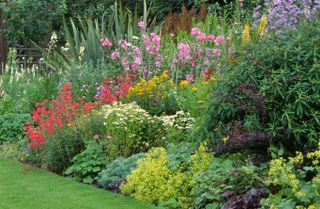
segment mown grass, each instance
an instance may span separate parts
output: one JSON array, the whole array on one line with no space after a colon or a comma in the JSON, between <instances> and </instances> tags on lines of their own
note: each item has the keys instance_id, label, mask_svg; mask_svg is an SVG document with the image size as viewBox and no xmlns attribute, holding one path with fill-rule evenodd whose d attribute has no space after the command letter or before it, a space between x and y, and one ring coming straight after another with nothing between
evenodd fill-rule
<instances>
[{"instance_id":1,"label":"mown grass","mask_svg":"<svg viewBox=\"0 0 320 209\"><path fill-rule=\"evenodd\" d=\"M92 186L78 183L66 178L61 177L49 172L37 169L31 168L26 171L25 165L10 160L0 159L0 209L154 209L157 207L144 203L140 202L130 198L108 192L104 190L96 188Z\"/></svg>"}]
</instances>

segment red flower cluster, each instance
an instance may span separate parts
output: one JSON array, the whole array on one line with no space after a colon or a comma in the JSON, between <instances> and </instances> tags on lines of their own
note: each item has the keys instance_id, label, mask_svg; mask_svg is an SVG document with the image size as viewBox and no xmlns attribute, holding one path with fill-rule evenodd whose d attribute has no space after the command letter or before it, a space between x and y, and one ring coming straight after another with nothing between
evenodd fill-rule
<instances>
[{"instance_id":1,"label":"red flower cluster","mask_svg":"<svg viewBox=\"0 0 320 209\"><path fill-rule=\"evenodd\" d=\"M29 143L30 147L35 148L39 145L43 145L46 137L52 134L56 128L63 128L65 127L82 114L87 114L94 108L98 108L105 104L109 104L118 101L122 97L126 97L128 93L129 88L134 86L135 74L130 75L132 76L120 77L116 79L109 77L102 82L100 90L96 96L98 100L96 103L84 103L80 97L75 101L73 98L70 84L65 84L58 96L58 98L50 101L46 100L41 103L42 104L36 103L36 110L31 113L33 121L36 126L32 126L30 122L27 122L24 127L24 132L27 136L26 139Z\"/></svg>"},{"instance_id":2,"label":"red flower cluster","mask_svg":"<svg viewBox=\"0 0 320 209\"><path fill-rule=\"evenodd\" d=\"M100 87L100 91L97 93L96 98L97 98L99 102L97 103L102 105L105 104L111 104L114 102L119 101L119 99L127 96L128 94L128 90L134 85L134 81L136 77L136 74L132 74L129 76L123 77L119 76L119 77L115 79L112 77L107 77L102 83Z\"/></svg>"},{"instance_id":3,"label":"red flower cluster","mask_svg":"<svg viewBox=\"0 0 320 209\"><path fill-rule=\"evenodd\" d=\"M64 128L67 124L71 123L74 119L82 113L88 113L93 107L92 103L87 103L83 104L82 98L78 98L76 102L73 99L72 92L70 91L71 85L66 83L63 88L59 94L57 99L54 99L49 102L48 100L43 101L41 104L37 103L36 106L36 110L31 113L34 124L39 125L36 127L32 126L30 122L25 123L24 132L27 135L26 140L30 142L30 145L33 149L39 145L43 145L45 141L45 136L48 136L52 134L56 128Z\"/></svg>"}]
</instances>

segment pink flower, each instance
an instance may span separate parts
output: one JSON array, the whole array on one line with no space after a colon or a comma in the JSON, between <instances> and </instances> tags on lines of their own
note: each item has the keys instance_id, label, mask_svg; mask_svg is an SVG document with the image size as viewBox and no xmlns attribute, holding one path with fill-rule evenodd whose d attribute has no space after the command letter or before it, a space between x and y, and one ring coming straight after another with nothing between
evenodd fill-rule
<instances>
[{"instance_id":1,"label":"pink flower","mask_svg":"<svg viewBox=\"0 0 320 209\"><path fill-rule=\"evenodd\" d=\"M213 50L213 53L218 56L222 55L221 54L221 49L217 48Z\"/></svg>"},{"instance_id":2,"label":"pink flower","mask_svg":"<svg viewBox=\"0 0 320 209\"><path fill-rule=\"evenodd\" d=\"M124 40L122 40L121 43L121 47L126 50L128 49L128 43Z\"/></svg>"},{"instance_id":3,"label":"pink flower","mask_svg":"<svg viewBox=\"0 0 320 209\"><path fill-rule=\"evenodd\" d=\"M105 46L112 47L112 43L106 38L104 39L102 39L101 42L102 46Z\"/></svg>"},{"instance_id":4,"label":"pink flower","mask_svg":"<svg viewBox=\"0 0 320 209\"><path fill-rule=\"evenodd\" d=\"M122 59L122 64L124 65L128 65L129 63L127 59L125 58Z\"/></svg>"},{"instance_id":5,"label":"pink flower","mask_svg":"<svg viewBox=\"0 0 320 209\"><path fill-rule=\"evenodd\" d=\"M220 35L216 37L214 41L216 44L219 44L223 42L224 40L224 36Z\"/></svg>"},{"instance_id":6,"label":"pink flower","mask_svg":"<svg viewBox=\"0 0 320 209\"><path fill-rule=\"evenodd\" d=\"M160 46L160 40L161 40L159 36L157 35L153 35L152 37L151 35L151 40L158 49Z\"/></svg>"},{"instance_id":7,"label":"pink flower","mask_svg":"<svg viewBox=\"0 0 320 209\"><path fill-rule=\"evenodd\" d=\"M207 39L207 37L205 33L200 33L197 37L198 41L202 43Z\"/></svg>"},{"instance_id":8,"label":"pink flower","mask_svg":"<svg viewBox=\"0 0 320 209\"><path fill-rule=\"evenodd\" d=\"M213 34L211 34L207 36L208 41L211 43L214 39L215 38Z\"/></svg>"},{"instance_id":9,"label":"pink flower","mask_svg":"<svg viewBox=\"0 0 320 209\"><path fill-rule=\"evenodd\" d=\"M145 23L143 21L139 21L138 26L139 29L142 30L145 28Z\"/></svg>"},{"instance_id":10,"label":"pink flower","mask_svg":"<svg viewBox=\"0 0 320 209\"><path fill-rule=\"evenodd\" d=\"M200 31L197 27L193 28L192 27L191 34L191 35L196 36L200 35L201 32Z\"/></svg>"},{"instance_id":11,"label":"pink flower","mask_svg":"<svg viewBox=\"0 0 320 209\"><path fill-rule=\"evenodd\" d=\"M188 59L189 57L190 48L189 44L179 43L178 48L180 52L179 58L180 57L182 59Z\"/></svg>"},{"instance_id":12,"label":"pink flower","mask_svg":"<svg viewBox=\"0 0 320 209\"><path fill-rule=\"evenodd\" d=\"M118 52L112 52L111 57L112 60L118 60L120 57L120 53Z\"/></svg>"},{"instance_id":13,"label":"pink flower","mask_svg":"<svg viewBox=\"0 0 320 209\"><path fill-rule=\"evenodd\" d=\"M135 58L134 56L134 63L138 65L141 65L142 64L142 60L140 56L136 56Z\"/></svg>"},{"instance_id":14,"label":"pink flower","mask_svg":"<svg viewBox=\"0 0 320 209\"><path fill-rule=\"evenodd\" d=\"M191 74L187 74L186 76L186 80L190 82L193 82L194 80L194 76Z\"/></svg>"},{"instance_id":15,"label":"pink flower","mask_svg":"<svg viewBox=\"0 0 320 209\"><path fill-rule=\"evenodd\" d=\"M155 62L156 67L161 67L161 62L157 61L158 62Z\"/></svg>"},{"instance_id":16,"label":"pink flower","mask_svg":"<svg viewBox=\"0 0 320 209\"><path fill-rule=\"evenodd\" d=\"M138 68L138 64L134 63L131 65L131 67L133 70L137 70Z\"/></svg>"}]
</instances>

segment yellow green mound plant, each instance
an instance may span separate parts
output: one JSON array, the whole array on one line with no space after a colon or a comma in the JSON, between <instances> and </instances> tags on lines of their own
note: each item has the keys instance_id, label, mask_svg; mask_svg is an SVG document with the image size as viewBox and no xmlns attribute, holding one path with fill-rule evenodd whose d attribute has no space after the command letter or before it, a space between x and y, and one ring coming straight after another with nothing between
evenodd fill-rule
<instances>
[{"instance_id":1,"label":"yellow green mound plant","mask_svg":"<svg viewBox=\"0 0 320 209\"><path fill-rule=\"evenodd\" d=\"M262 201L263 206L268 206L272 209L315 209L320 208L320 141L317 150L304 154L300 152L297 152L295 157L291 157L287 159L281 157L271 161L269 170L267 183L268 183L271 189L271 193L268 198Z\"/></svg>"},{"instance_id":2,"label":"yellow green mound plant","mask_svg":"<svg viewBox=\"0 0 320 209\"><path fill-rule=\"evenodd\" d=\"M192 203L192 197L190 196L190 192L195 185L193 178L201 172L206 170L212 160L212 155L206 152L206 148L201 145L196 153L190 156L188 162L184 163L181 163L177 169L170 169L167 150L163 148L153 148L146 154L145 158L139 160L137 164L138 165L137 169L133 170L127 178L127 183L121 185L120 189L124 194L129 195L139 200L140 200L156 204L161 204L169 201L174 202L179 205L179 208L189 208Z\"/></svg>"}]
</instances>

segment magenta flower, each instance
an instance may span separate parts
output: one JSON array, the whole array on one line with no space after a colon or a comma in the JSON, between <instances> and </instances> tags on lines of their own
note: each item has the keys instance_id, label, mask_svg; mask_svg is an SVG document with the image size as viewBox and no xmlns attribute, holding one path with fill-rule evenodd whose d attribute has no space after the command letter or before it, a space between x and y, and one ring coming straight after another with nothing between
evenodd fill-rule
<instances>
[{"instance_id":1,"label":"magenta flower","mask_svg":"<svg viewBox=\"0 0 320 209\"><path fill-rule=\"evenodd\" d=\"M118 60L120 57L120 53L118 52L112 52L111 57L112 60Z\"/></svg>"},{"instance_id":2,"label":"magenta flower","mask_svg":"<svg viewBox=\"0 0 320 209\"><path fill-rule=\"evenodd\" d=\"M220 35L216 37L214 41L216 44L219 44L223 42L224 40L224 36Z\"/></svg>"},{"instance_id":3,"label":"magenta flower","mask_svg":"<svg viewBox=\"0 0 320 209\"><path fill-rule=\"evenodd\" d=\"M207 37L205 33L200 33L197 37L198 41L202 43L207 39Z\"/></svg>"},{"instance_id":4,"label":"magenta flower","mask_svg":"<svg viewBox=\"0 0 320 209\"><path fill-rule=\"evenodd\" d=\"M214 39L215 38L213 34L211 34L207 36L208 41L211 43Z\"/></svg>"},{"instance_id":5,"label":"magenta flower","mask_svg":"<svg viewBox=\"0 0 320 209\"><path fill-rule=\"evenodd\" d=\"M102 39L101 42L102 46L105 46L112 47L112 43L106 38L104 39Z\"/></svg>"},{"instance_id":6,"label":"magenta flower","mask_svg":"<svg viewBox=\"0 0 320 209\"><path fill-rule=\"evenodd\" d=\"M138 26L139 29L141 30L145 29L145 23L143 21L139 21Z\"/></svg>"}]
</instances>

